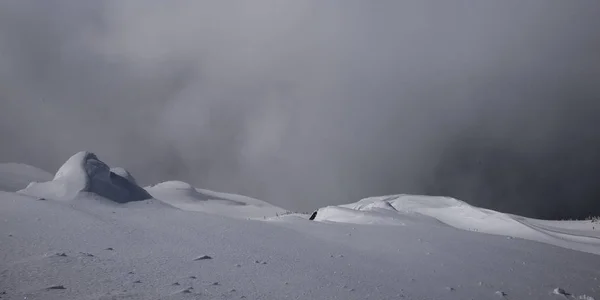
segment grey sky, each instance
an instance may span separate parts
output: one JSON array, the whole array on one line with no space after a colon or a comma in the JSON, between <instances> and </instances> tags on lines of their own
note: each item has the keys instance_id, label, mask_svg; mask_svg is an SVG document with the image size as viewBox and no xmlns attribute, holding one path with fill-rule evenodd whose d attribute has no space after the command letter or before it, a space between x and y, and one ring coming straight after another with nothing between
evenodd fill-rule
<instances>
[{"instance_id":1,"label":"grey sky","mask_svg":"<svg viewBox=\"0 0 600 300\"><path fill-rule=\"evenodd\" d=\"M248 194L294 210L310 210L324 205L351 202L365 196L393 193L445 193L479 205L538 216L559 217L559 210L578 215L600 210L597 199L600 192L592 178L600 174L600 139L594 132L600 101L600 1L162 1L0 1L0 161L23 161L52 171L77 150L91 150L108 163L128 168L143 184L179 178L200 187ZM564 196L578 192L577 200ZM557 183L566 187L552 192Z\"/></svg>"}]
</instances>

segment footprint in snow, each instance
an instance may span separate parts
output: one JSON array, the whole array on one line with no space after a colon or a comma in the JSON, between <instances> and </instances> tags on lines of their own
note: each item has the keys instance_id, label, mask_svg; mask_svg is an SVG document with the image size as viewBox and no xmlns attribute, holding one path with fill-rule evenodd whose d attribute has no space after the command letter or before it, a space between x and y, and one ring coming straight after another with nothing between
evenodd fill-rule
<instances>
[{"instance_id":1,"label":"footprint in snow","mask_svg":"<svg viewBox=\"0 0 600 300\"><path fill-rule=\"evenodd\" d=\"M193 287L189 287L175 292L172 294L189 294L193 293Z\"/></svg>"},{"instance_id":2,"label":"footprint in snow","mask_svg":"<svg viewBox=\"0 0 600 300\"><path fill-rule=\"evenodd\" d=\"M50 286L45 289L47 290L62 290L67 289L62 285L52 285L54 286Z\"/></svg>"},{"instance_id":3,"label":"footprint in snow","mask_svg":"<svg viewBox=\"0 0 600 300\"><path fill-rule=\"evenodd\" d=\"M265 265L268 263L266 261L262 261L262 262L258 260L255 260L256 265L257 264L261 264Z\"/></svg>"}]
</instances>

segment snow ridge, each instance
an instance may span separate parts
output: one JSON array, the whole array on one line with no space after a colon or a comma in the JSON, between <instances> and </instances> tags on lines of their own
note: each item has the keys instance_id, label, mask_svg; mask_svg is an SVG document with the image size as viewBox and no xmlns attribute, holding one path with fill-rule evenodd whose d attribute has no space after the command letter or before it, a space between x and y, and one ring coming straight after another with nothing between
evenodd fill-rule
<instances>
[{"instance_id":1,"label":"snow ridge","mask_svg":"<svg viewBox=\"0 0 600 300\"><path fill-rule=\"evenodd\" d=\"M436 196L423 196L402 194L397 195L365 198L355 203L321 208L316 212L315 221L360 224L385 225L405 225L409 223L417 223L430 222L442 224L464 230L511 237L520 238L542 242L571 249L600 254L600 236L590 222L580 221L571 223L563 222L536 220L472 206L462 201L453 198Z\"/></svg>"}]
</instances>

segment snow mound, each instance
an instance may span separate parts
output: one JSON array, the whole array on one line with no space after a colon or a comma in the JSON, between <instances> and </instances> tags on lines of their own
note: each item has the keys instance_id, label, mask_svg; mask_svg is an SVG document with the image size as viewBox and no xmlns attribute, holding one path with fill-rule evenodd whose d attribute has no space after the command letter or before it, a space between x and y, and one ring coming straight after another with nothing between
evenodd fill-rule
<instances>
[{"instance_id":1,"label":"snow mound","mask_svg":"<svg viewBox=\"0 0 600 300\"><path fill-rule=\"evenodd\" d=\"M238 218L262 218L275 216L285 212L285 210L260 200L244 196L232 194L222 193L196 188L188 183L180 181L167 181L146 188L146 191L155 198L183 210L197 211Z\"/></svg>"},{"instance_id":2,"label":"snow mound","mask_svg":"<svg viewBox=\"0 0 600 300\"><path fill-rule=\"evenodd\" d=\"M199 193L193 186L188 183L180 181L166 181L147 188L147 191L157 199L175 200L179 202L189 202L191 203L199 201L205 201L210 199Z\"/></svg>"},{"instance_id":3,"label":"snow mound","mask_svg":"<svg viewBox=\"0 0 600 300\"><path fill-rule=\"evenodd\" d=\"M578 221L569 223L537 220L476 207L454 198L431 196L403 195L388 196L367 198L354 203L322 208L316 211L315 221L361 224L394 225L404 225L417 222L433 221L464 230L527 239L551 244L571 249L600 254L600 235L589 221Z\"/></svg>"},{"instance_id":4,"label":"snow mound","mask_svg":"<svg viewBox=\"0 0 600 300\"><path fill-rule=\"evenodd\" d=\"M24 188L31 182L40 182L47 181L52 179L52 174L41 169L29 165L17 163L0 163L0 191L14 192Z\"/></svg>"},{"instance_id":5,"label":"snow mound","mask_svg":"<svg viewBox=\"0 0 600 300\"><path fill-rule=\"evenodd\" d=\"M460 229L497 234L503 234L509 231L535 231L528 228L508 215L494 211L475 207L456 199L447 197L404 195L389 196L366 198L358 202L341 206L349 209L361 211L379 211L383 210L396 212L395 216L400 217L408 215L418 215L435 219L443 223Z\"/></svg>"},{"instance_id":6,"label":"snow mound","mask_svg":"<svg viewBox=\"0 0 600 300\"><path fill-rule=\"evenodd\" d=\"M115 202L122 203L150 199L151 197L144 189L138 186L133 178L127 171L120 168L115 169L117 172L111 172L110 167L96 157L94 153L82 151L74 155L65 162L59 169L55 175L53 180L40 183L35 182L30 184L24 189L18 192L20 193L32 196L61 200L71 200L77 197L81 193L92 193ZM125 178L119 174L126 175Z\"/></svg>"},{"instance_id":7,"label":"snow mound","mask_svg":"<svg viewBox=\"0 0 600 300\"><path fill-rule=\"evenodd\" d=\"M379 225L405 225L406 223L400 218L397 215L383 211L376 212L368 210L357 210L344 207L338 207L333 206L327 207L318 210L314 221L326 221L344 223Z\"/></svg>"}]
</instances>

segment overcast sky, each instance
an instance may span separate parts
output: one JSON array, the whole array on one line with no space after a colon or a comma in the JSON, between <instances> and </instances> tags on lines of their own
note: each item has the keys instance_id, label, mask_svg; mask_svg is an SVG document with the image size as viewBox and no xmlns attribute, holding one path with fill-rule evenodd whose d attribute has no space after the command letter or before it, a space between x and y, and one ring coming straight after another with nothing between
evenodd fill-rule
<instances>
[{"instance_id":1,"label":"overcast sky","mask_svg":"<svg viewBox=\"0 0 600 300\"><path fill-rule=\"evenodd\" d=\"M293 210L307 211L326 205L353 202L362 197L395 193L424 193L456 196L473 204L532 216L557 218L600 214L600 137L596 131L600 124L600 4L597 0L563 1L384 1L158 1L48 1L0 0L0 161L19 161L54 171L71 155L80 150L91 150L110 165L126 167L145 185L178 178L200 187L250 195Z\"/></svg>"}]
</instances>

